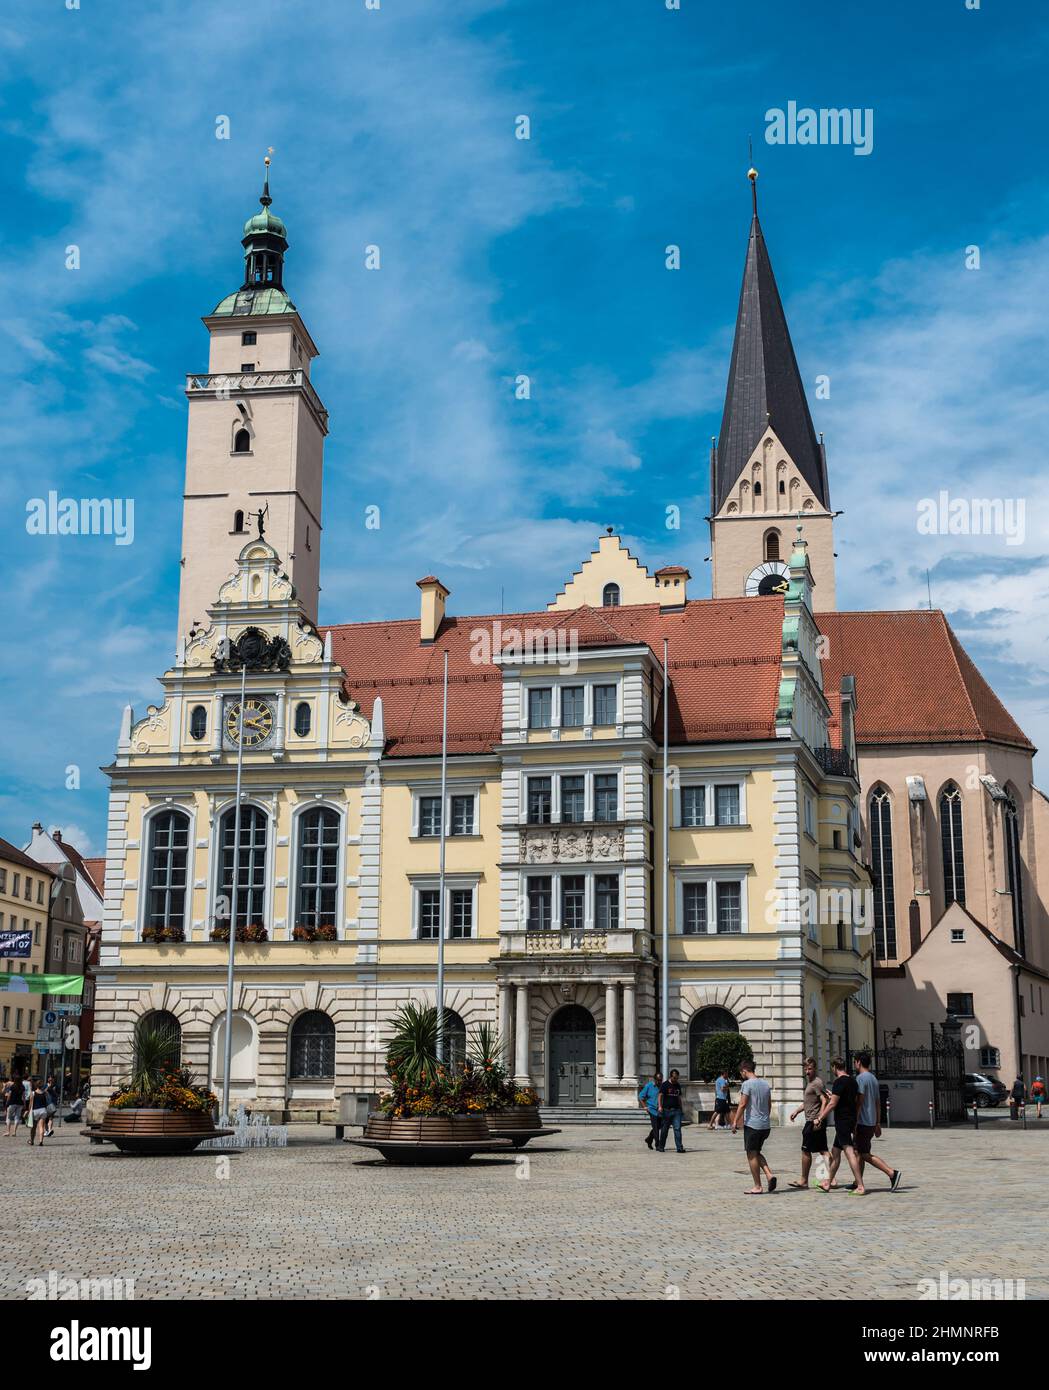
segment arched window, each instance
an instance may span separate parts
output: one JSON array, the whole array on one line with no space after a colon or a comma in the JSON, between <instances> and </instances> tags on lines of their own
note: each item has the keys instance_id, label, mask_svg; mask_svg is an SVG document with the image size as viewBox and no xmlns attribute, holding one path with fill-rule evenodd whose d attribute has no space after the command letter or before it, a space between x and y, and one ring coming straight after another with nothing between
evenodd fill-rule
<instances>
[{"instance_id":1,"label":"arched window","mask_svg":"<svg viewBox=\"0 0 1049 1390\"><path fill-rule=\"evenodd\" d=\"M147 905L144 926L184 929L188 849L190 819L183 811L168 810L159 813L150 819L149 830Z\"/></svg>"},{"instance_id":2,"label":"arched window","mask_svg":"<svg viewBox=\"0 0 1049 1390\"><path fill-rule=\"evenodd\" d=\"M689 1027L689 1074L692 1079L699 1079L699 1053L706 1039L713 1034L727 1032L738 1033L739 1029L737 1021L731 1012L721 1007L710 1006L699 1009L692 1017Z\"/></svg>"},{"instance_id":3,"label":"arched window","mask_svg":"<svg viewBox=\"0 0 1049 1390\"><path fill-rule=\"evenodd\" d=\"M761 482L756 480L753 487L754 495L759 497L762 493L762 486Z\"/></svg>"},{"instance_id":4,"label":"arched window","mask_svg":"<svg viewBox=\"0 0 1049 1390\"><path fill-rule=\"evenodd\" d=\"M234 533L241 533L245 530L244 521L244 514L243 510L236 510L234 516L234 520L233 529Z\"/></svg>"},{"instance_id":5,"label":"arched window","mask_svg":"<svg viewBox=\"0 0 1049 1390\"><path fill-rule=\"evenodd\" d=\"M1012 916L1015 948L1022 956L1026 956L1025 941L1025 929L1022 882L1022 863L1020 849L1019 817L1015 800L1010 797L1005 806L1004 817L1006 861L1009 891L1012 899Z\"/></svg>"},{"instance_id":6,"label":"arched window","mask_svg":"<svg viewBox=\"0 0 1049 1390\"><path fill-rule=\"evenodd\" d=\"M604 586L602 598L603 607L615 607L620 606L621 595L619 584L609 583Z\"/></svg>"},{"instance_id":7,"label":"arched window","mask_svg":"<svg viewBox=\"0 0 1049 1390\"><path fill-rule=\"evenodd\" d=\"M261 808L245 804L241 809L240 844L235 927L258 923L264 925L268 818ZM220 866L218 896L225 901L218 903L216 919L228 923L232 908L236 808L232 807L224 813L220 825Z\"/></svg>"},{"instance_id":8,"label":"arched window","mask_svg":"<svg viewBox=\"0 0 1049 1390\"><path fill-rule=\"evenodd\" d=\"M459 1014L446 1008L444 1016L444 1054L446 1060L450 1066L460 1066L466 1060L466 1025Z\"/></svg>"},{"instance_id":9,"label":"arched window","mask_svg":"<svg viewBox=\"0 0 1049 1390\"><path fill-rule=\"evenodd\" d=\"M333 1080L335 1072L335 1053L336 1031L334 1022L325 1012L314 1010L300 1015L293 1023L290 1035L290 1079L295 1080Z\"/></svg>"},{"instance_id":10,"label":"arched window","mask_svg":"<svg viewBox=\"0 0 1049 1390\"><path fill-rule=\"evenodd\" d=\"M875 952L881 959L895 959L897 953L894 896L892 827L891 820L891 800L888 792L883 786L872 790L869 805L869 815L872 861L872 887L874 903Z\"/></svg>"},{"instance_id":11,"label":"arched window","mask_svg":"<svg viewBox=\"0 0 1049 1390\"><path fill-rule=\"evenodd\" d=\"M778 491L780 495L785 495L786 491L786 485L784 479L781 478L778 483Z\"/></svg>"},{"instance_id":12,"label":"arched window","mask_svg":"<svg viewBox=\"0 0 1049 1390\"><path fill-rule=\"evenodd\" d=\"M780 533L776 530L771 530L766 534L765 541L765 561L778 561L781 559L780 548Z\"/></svg>"},{"instance_id":13,"label":"arched window","mask_svg":"<svg viewBox=\"0 0 1049 1390\"><path fill-rule=\"evenodd\" d=\"M954 903L965 904L965 886L962 823L962 800L959 788L950 782L942 791L939 803L941 842L945 895L945 906Z\"/></svg>"},{"instance_id":14,"label":"arched window","mask_svg":"<svg viewBox=\"0 0 1049 1390\"><path fill-rule=\"evenodd\" d=\"M233 1100L250 1099L254 1093L257 1070L257 1037L255 1028L250 1017L242 1012L234 1012L231 1034L230 1086ZM212 1032L212 1050L211 1083L214 1089L219 1089L223 1082L225 1058L225 1035L226 1015L224 1010L215 1021Z\"/></svg>"},{"instance_id":15,"label":"arched window","mask_svg":"<svg viewBox=\"0 0 1049 1390\"><path fill-rule=\"evenodd\" d=\"M296 735L301 738L307 737L311 729L311 707L308 702L303 701L298 704L295 711L294 726Z\"/></svg>"},{"instance_id":16,"label":"arched window","mask_svg":"<svg viewBox=\"0 0 1049 1390\"><path fill-rule=\"evenodd\" d=\"M181 1062L181 1026L176 1016L170 1012L157 1010L143 1015L136 1026L133 1042L136 1068L140 1060L139 1045L140 1030L144 1033L151 1033L159 1036L163 1052L163 1061L172 1068L177 1068Z\"/></svg>"},{"instance_id":17,"label":"arched window","mask_svg":"<svg viewBox=\"0 0 1049 1390\"><path fill-rule=\"evenodd\" d=\"M337 925L339 837L340 816L333 808L321 806L305 812L298 818L298 844L296 908L295 925L315 927Z\"/></svg>"},{"instance_id":18,"label":"arched window","mask_svg":"<svg viewBox=\"0 0 1049 1390\"><path fill-rule=\"evenodd\" d=\"M207 708L203 705L197 705L192 709L190 721L190 732L192 739L201 740L207 735Z\"/></svg>"},{"instance_id":19,"label":"arched window","mask_svg":"<svg viewBox=\"0 0 1049 1390\"><path fill-rule=\"evenodd\" d=\"M251 438L248 429L241 428L236 431L234 438L234 442L233 453L251 453Z\"/></svg>"}]
</instances>

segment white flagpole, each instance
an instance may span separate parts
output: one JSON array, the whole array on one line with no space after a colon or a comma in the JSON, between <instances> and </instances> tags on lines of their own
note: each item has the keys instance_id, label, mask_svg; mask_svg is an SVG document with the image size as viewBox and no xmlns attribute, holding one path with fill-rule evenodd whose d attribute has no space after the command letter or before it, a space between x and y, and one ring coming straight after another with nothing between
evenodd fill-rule
<instances>
[{"instance_id":1,"label":"white flagpole","mask_svg":"<svg viewBox=\"0 0 1049 1390\"><path fill-rule=\"evenodd\" d=\"M437 973L436 1005L437 1009L437 1055L440 1062L445 1061L444 1036L444 963L445 930L446 827L447 813L447 745L448 691L448 654L447 649L444 653L441 764L439 872L439 889Z\"/></svg>"},{"instance_id":2,"label":"white flagpole","mask_svg":"<svg viewBox=\"0 0 1049 1390\"><path fill-rule=\"evenodd\" d=\"M229 940L222 1096L222 1116L230 1117L230 1078L232 1047L234 964L241 838L241 799L246 678L246 663L242 668L240 711L237 729L237 761L232 880L229 927ZM220 843L220 856L223 849Z\"/></svg>"},{"instance_id":3,"label":"white flagpole","mask_svg":"<svg viewBox=\"0 0 1049 1390\"><path fill-rule=\"evenodd\" d=\"M663 682L663 741L662 876L661 1014L662 1030L661 1069L665 1081L669 1076L669 925L668 897L669 875L668 825L670 808L669 787L668 722L669 692L668 665L668 640L664 637Z\"/></svg>"}]
</instances>

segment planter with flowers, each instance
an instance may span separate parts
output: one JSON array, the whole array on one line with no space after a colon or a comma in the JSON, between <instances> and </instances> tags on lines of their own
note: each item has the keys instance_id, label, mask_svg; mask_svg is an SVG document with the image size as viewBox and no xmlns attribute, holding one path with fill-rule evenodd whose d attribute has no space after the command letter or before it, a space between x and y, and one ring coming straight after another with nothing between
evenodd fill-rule
<instances>
[{"instance_id":1,"label":"planter with flowers","mask_svg":"<svg viewBox=\"0 0 1049 1390\"><path fill-rule=\"evenodd\" d=\"M485 1115L492 1101L488 1084L470 1063L441 1062L437 1048L437 1010L409 1004L400 1009L388 1044L386 1062L389 1090L381 1096L379 1112L370 1116L362 1139L348 1142L378 1150L386 1161L403 1164L445 1164L465 1162L476 1152L502 1147L503 1141L490 1134Z\"/></svg>"},{"instance_id":2,"label":"planter with flowers","mask_svg":"<svg viewBox=\"0 0 1049 1390\"><path fill-rule=\"evenodd\" d=\"M235 939L237 943L265 943L268 939L268 933L266 927L258 922L247 925L240 925L236 926ZM214 925L210 934L210 940L218 942L228 942L230 929L228 923Z\"/></svg>"},{"instance_id":3,"label":"planter with flowers","mask_svg":"<svg viewBox=\"0 0 1049 1390\"><path fill-rule=\"evenodd\" d=\"M521 1147L531 1139L560 1133L559 1129L544 1129L540 1114L538 1094L532 1087L517 1087L503 1059L507 1049L490 1023L481 1023L474 1032L469 1061L475 1074L481 1076L489 1098L486 1116L489 1132L495 1137L509 1140L515 1148Z\"/></svg>"},{"instance_id":4,"label":"planter with flowers","mask_svg":"<svg viewBox=\"0 0 1049 1390\"><path fill-rule=\"evenodd\" d=\"M333 942L337 940L337 928L332 924L327 924L316 926L300 924L293 927L292 936L293 941L310 943L319 942Z\"/></svg>"},{"instance_id":5,"label":"planter with flowers","mask_svg":"<svg viewBox=\"0 0 1049 1390\"><path fill-rule=\"evenodd\" d=\"M143 942L158 944L181 943L185 941L185 932L182 926L160 926L148 925L143 928L142 937Z\"/></svg>"},{"instance_id":6,"label":"planter with flowers","mask_svg":"<svg viewBox=\"0 0 1049 1390\"><path fill-rule=\"evenodd\" d=\"M173 1060L171 1035L141 1020L134 1032L132 1069L128 1078L112 1096L101 1125L82 1131L89 1138L113 1143L120 1151L135 1154L172 1154L189 1152L203 1141L233 1132L215 1128L214 1114L219 1101L208 1088L197 1085L190 1071Z\"/></svg>"}]
</instances>

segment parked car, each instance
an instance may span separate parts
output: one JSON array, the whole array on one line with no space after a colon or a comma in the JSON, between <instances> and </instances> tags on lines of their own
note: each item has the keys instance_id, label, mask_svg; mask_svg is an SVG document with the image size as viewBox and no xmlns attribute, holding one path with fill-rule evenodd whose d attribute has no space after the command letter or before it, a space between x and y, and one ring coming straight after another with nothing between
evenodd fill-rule
<instances>
[{"instance_id":1,"label":"parked car","mask_svg":"<svg viewBox=\"0 0 1049 1390\"><path fill-rule=\"evenodd\" d=\"M981 1073L973 1073L965 1075L964 1082L966 1105L974 1105L980 1108L998 1106L1008 1097L1008 1088L998 1079Z\"/></svg>"}]
</instances>

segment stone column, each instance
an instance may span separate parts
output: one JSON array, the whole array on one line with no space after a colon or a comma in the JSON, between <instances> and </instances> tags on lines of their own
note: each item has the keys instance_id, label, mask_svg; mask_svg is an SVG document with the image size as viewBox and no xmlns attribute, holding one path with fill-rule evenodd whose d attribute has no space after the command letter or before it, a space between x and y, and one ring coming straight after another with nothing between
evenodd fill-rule
<instances>
[{"instance_id":1,"label":"stone column","mask_svg":"<svg viewBox=\"0 0 1049 1390\"><path fill-rule=\"evenodd\" d=\"M619 1033L618 984L607 984L605 990L605 1050L604 1079L608 1082L618 1083L621 1075Z\"/></svg>"},{"instance_id":2,"label":"stone column","mask_svg":"<svg viewBox=\"0 0 1049 1390\"><path fill-rule=\"evenodd\" d=\"M504 1049L504 1053L508 1055L513 1043L512 1030L512 988L507 984L500 984L498 990L498 1004L497 1027L501 1043Z\"/></svg>"},{"instance_id":3,"label":"stone column","mask_svg":"<svg viewBox=\"0 0 1049 1390\"><path fill-rule=\"evenodd\" d=\"M529 1071L529 1011L528 984L520 983L516 985L515 1070L514 1079L519 1085L530 1086L531 1082Z\"/></svg>"},{"instance_id":4,"label":"stone column","mask_svg":"<svg viewBox=\"0 0 1049 1390\"><path fill-rule=\"evenodd\" d=\"M636 988L634 981L623 984L623 1084L637 1086L639 1078L638 1061Z\"/></svg>"}]
</instances>

